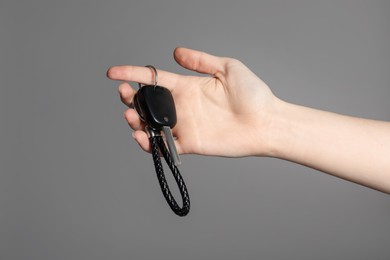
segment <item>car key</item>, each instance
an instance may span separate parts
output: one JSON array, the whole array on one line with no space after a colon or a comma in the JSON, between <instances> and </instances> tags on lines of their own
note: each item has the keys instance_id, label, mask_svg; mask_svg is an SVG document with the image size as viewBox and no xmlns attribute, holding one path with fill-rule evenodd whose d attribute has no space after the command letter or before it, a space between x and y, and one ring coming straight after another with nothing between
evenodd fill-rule
<instances>
[{"instance_id":1,"label":"car key","mask_svg":"<svg viewBox=\"0 0 390 260\"><path fill-rule=\"evenodd\" d=\"M163 194L172 211L179 216L186 216L190 209L190 201L187 189L183 179L177 166L180 164L180 159L176 150L171 130L175 126L177 121L175 104L171 93L167 88L157 85L157 70L149 64L147 67L153 70L155 79L154 85L141 86L139 83L140 88L134 96L133 103L134 107L140 118L146 125L146 129L149 135L149 139L151 146L151 150L157 177ZM182 198L182 207L179 206L171 193L164 174L164 170L161 161L160 155L163 156L172 173L177 184ZM163 134L166 138L164 143Z\"/></svg>"},{"instance_id":2,"label":"car key","mask_svg":"<svg viewBox=\"0 0 390 260\"><path fill-rule=\"evenodd\" d=\"M180 165L181 162L174 143L174 139L171 130L176 124L177 120L176 115L176 111L173 98L171 92L167 88L155 85L147 85L140 88L134 96L134 106L140 117L155 134L159 135L163 131L170 155L176 166Z\"/></svg>"}]
</instances>

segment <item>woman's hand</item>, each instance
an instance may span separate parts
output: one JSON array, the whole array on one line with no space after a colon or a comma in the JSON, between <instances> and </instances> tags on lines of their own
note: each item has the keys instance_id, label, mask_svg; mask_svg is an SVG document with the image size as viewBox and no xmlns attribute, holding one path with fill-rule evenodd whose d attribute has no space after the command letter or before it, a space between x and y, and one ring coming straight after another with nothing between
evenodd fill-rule
<instances>
[{"instance_id":1,"label":"woman's hand","mask_svg":"<svg viewBox=\"0 0 390 260\"><path fill-rule=\"evenodd\" d=\"M217 57L189 49L179 48L174 51L175 60L184 68L209 75L205 77L184 76L158 70L159 84L171 90L175 101L178 119L177 124L173 129L173 135L177 137L176 146L179 153L191 153L232 157L249 156L270 156L298 163L390 194L390 122L370 120L345 116L291 104L276 98L265 83L240 62L230 58ZM122 66L109 68L108 77L115 80L130 81L151 84L153 77L150 68L133 66ZM135 130L134 138L145 151L151 151L144 124L140 120L134 109L127 109L125 116L130 126ZM128 83L122 83L119 88L122 101L130 107L135 92Z\"/></svg>"},{"instance_id":2,"label":"woman's hand","mask_svg":"<svg viewBox=\"0 0 390 260\"><path fill-rule=\"evenodd\" d=\"M177 116L177 125L172 129L173 135L177 138L175 142L179 153L193 153L197 154L236 157L267 154L267 143L268 127L271 122L271 114L275 106L276 99L266 84L239 61L229 58L212 56L206 53L184 48L177 48L174 52L174 58L183 67L206 75L208 76L186 76L158 70L158 85L166 87L171 91L175 101ZM126 82L138 82L144 84L152 84L153 78L152 72L148 67L130 66L116 66L109 69L107 74L110 79L125 81L119 85L120 96L123 103L131 107L135 90ZM150 147L144 124L139 118L135 110L131 108L125 112L125 117L131 128L135 130L133 136L144 151L150 152Z\"/></svg>"}]
</instances>

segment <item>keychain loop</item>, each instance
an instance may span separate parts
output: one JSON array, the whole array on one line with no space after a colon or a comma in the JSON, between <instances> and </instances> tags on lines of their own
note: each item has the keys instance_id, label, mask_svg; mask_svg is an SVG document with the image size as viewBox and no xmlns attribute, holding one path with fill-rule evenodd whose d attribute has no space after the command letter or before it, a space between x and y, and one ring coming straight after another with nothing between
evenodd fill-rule
<instances>
[{"instance_id":1,"label":"keychain loop","mask_svg":"<svg viewBox=\"0 0 390 260\"><path fill-rule=\"evenodd\" d=\"M186 185L182 177L178 168L174 163L167 149L164 141L161 135L160 135L153 130L148 127L146 129L149 134L149 140L151 145L152 151L152 156L154 163L155 169L162 193L173 212L177 215L182 217L188 215L190 208L190 200ZM178 186L179 191L182 198L182 207L179 206L172 194L168 185L164 172L160 156L160 152L165 160Z\"/></svg>"},{"instance_id":2,"label":"keychain loop","mask_svg":"<svg viewBox=\"0 0 390 260\"><path fill-rule=\"evenodd\" d=\"M160 187L165 198L172 211L177 215L182 217L188 215L190 208L190 201L188 192L187 188L178 168L174 164L165 146L163 138L161 136L157 136L149 139L152 147L152 154L154 162L156 172ZM160 152L161 152L176 182L182 198L182 207L180 207L171 192L166 179L160 157Z\"/></svg>"},{"instance_id":3,"label":"keychain loop","mask_svg":"<svg viewBox=\"0 0 390 260\"><path fill-rule=\"evenodd\" d=\"M145 67L147 67L151 69L153 73L154 77L154 85L152 86L156 87L157 85L158 79L158 75L157 70L154 66L150 65L146 65ZM142 86L142 84L141 83L137 83L139 84L139 88L143 87Z\"/></svg>"}]
</instances>

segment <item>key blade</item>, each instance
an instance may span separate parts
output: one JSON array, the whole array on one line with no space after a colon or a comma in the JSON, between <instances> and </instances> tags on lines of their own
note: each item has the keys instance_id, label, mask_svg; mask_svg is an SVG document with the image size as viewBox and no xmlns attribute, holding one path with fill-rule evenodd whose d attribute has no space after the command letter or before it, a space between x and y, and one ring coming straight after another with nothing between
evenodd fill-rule
<instances>
[{"instance_id":1,"label":"key blade","mask_svg":"<svg viewBox=\"0 0 390 260\"><path fill-rule=\"evenodd\" d=\"M181 161L178 153L177 152L176 147L174 143L173 134L172 136L171 128L167 126L163 126L163 131L166 139L166 143L167 143L171 158L176 166L179 166L181 163Z\"/></svg>"}]
</instances>

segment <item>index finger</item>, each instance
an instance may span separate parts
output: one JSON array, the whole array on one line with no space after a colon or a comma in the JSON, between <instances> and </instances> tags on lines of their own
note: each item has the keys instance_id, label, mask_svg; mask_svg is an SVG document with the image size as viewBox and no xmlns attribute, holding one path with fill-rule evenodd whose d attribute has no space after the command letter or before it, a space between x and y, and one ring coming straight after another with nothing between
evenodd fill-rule
<instances>
[{"instance_id":1,"label":"index finger","mask_svg":"<svg viewBox=\"0 0 390 260\"><path fill-rule=\"evenodd\" d=\"M149 85L154 84L154 77L153 72L150 68L146 67L138 66L127 65L125 66L114 66L108 69L107 73L107 77L113 80L119 80L124 81L137 82L143 84L147 84ZM158 76L158 80L157 84L166 87L171 90L175 88L178 80L179 80L180 75L165 71L161 70L157 70Z\"/></svg>"}]
</instances>

